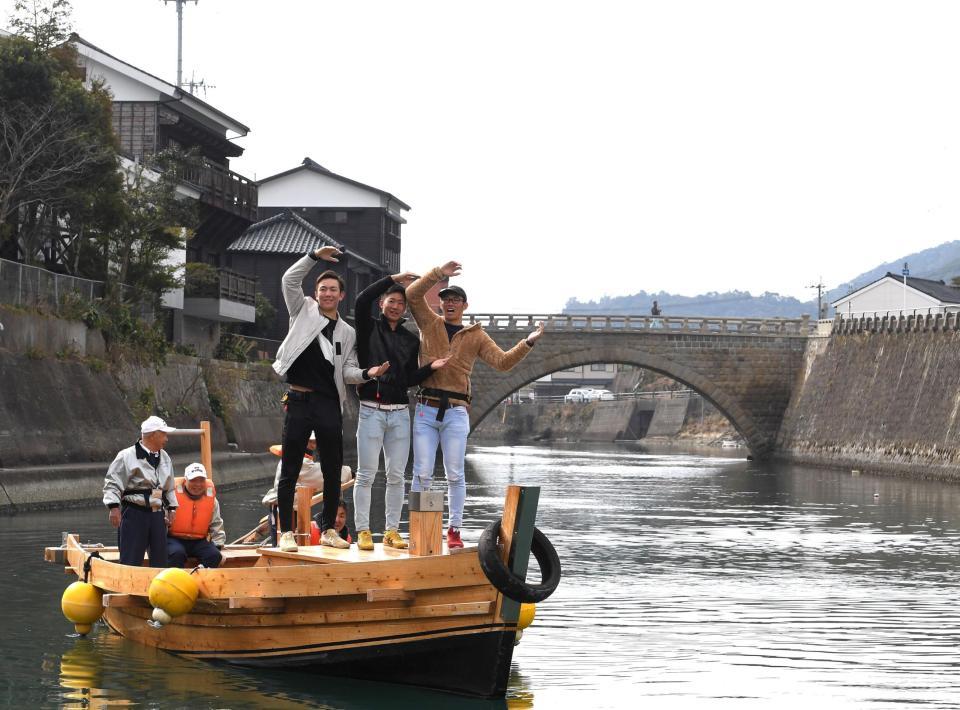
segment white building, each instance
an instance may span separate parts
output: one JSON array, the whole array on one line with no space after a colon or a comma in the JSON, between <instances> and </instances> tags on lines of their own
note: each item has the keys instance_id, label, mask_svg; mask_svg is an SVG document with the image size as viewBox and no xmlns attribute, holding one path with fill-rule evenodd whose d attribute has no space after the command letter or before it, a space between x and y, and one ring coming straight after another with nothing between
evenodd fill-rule
<instances>
[{"instance_id":1,"label":"white building","mask_svg":"<svg viewBox=\"0 0 960 710\"><path fill-rule=\"evenodd\" d=\"M960 288L950 286L941 281L899 275L889 272L885 276L850 293L831 304L837 316L844 318L853 318L892 315L925 315L960 311Z\"/></svg>"}]
</instances>

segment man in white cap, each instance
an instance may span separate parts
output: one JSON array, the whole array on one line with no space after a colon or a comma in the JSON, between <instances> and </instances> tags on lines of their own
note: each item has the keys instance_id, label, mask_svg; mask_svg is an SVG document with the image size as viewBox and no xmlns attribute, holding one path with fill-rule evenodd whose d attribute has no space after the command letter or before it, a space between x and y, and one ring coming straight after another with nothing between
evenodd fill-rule
<instances>
[{"instance_id":1,"label":"man in white cap","mask_svg":"<svg viewBox=\"0 0 960 710\"><path fill-rule=\"evenodd\" d=\"M222 560L221 550L226 541L225 531L214 484L207 476L206 468L200 463L191 463L185 470L184 476L175 480L175 491L178 502L178 513L168 529L167 547L169 566L183 567L188 557L196 558L204 567L217 568Z\"/></svg>"},{"instance_id":2,"label":"man in white cap","mask_svg":"<svg viewBox=\"0 0 960 710\"><path fill-rule=\"evenodd\" d=\"M165 449L169 432L176 431L157 416L150 416L141 423L141 438L137 443L119 452L106 473L103 490L103 504L109 508L109 521L117 529L121 564L142 566L145 551L149 550L150 567L167 567L167 544L166 537L167 515L171 523L175 520L178 503L174 488L173 465Z\"/></svg>"}]
</instances>

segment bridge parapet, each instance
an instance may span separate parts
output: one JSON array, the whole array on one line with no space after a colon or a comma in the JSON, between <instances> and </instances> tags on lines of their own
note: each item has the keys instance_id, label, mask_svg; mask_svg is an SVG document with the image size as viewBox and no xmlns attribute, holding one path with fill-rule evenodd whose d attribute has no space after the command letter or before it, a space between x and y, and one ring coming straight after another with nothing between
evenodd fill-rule
<instances>
[{"instance_id":1,"label":"bridge parapet","mask_svg":"<svg viewBox=\"0 0 960 710\"><path fill-rule=\"evenodd\" d=\"M705 333L721 335L790 336L806 337L816 331L817 323L806 316L796 319L772 318L739 318L682 316L676 317L633 315L547 314L477 314L465 313L464 318L470 323L479 322L487 331L524 331L532 329L537 321L542 322L548 331L572 332L615 332L620 333L648 331L652 334L680 334Z\"/></svg>"}]
</instances>

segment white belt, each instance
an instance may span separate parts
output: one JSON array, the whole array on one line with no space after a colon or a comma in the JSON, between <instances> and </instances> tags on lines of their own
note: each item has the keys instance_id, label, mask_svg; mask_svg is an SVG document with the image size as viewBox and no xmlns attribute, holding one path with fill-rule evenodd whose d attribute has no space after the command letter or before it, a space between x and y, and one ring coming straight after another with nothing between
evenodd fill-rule
<instances>
[{"instance_id":1,"label":"white belt","mask_svg":"<svg viewBox=\"0 0 960 710\"><path fill-rule=\"evenodd\" d=\"M388 411L396 411L408 409L409 405L405 404L381 404L361 399L360 404L370 408Z\"/></svg>"}]
</instances>

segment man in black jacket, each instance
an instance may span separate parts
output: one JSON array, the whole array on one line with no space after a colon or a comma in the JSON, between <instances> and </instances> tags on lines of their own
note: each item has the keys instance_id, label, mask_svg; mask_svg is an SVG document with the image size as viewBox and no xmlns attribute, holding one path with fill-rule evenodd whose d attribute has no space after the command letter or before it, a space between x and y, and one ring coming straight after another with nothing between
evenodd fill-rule
<instances>
[{"instance_id":1,"label":"man in black jacket","mask_svg":"<svg viewBox=\"0 0 960 710\"><path fill-rule=\"evenodd\" d=\"M360 405L357 439L358 462L354 491L355 527L358 532L358 547L362 550L374 550L369 518L372 485L378 469L381 449L384 453L386 476L385 512L386 522L383 545L404 550L408 545L399 534L398 529L403 502L404 474L409 455L411 426L407 388L420 384L432 371L446 365L446 359L440 359L422 367L418 366L419 338L403 326L406 303L404 287L418 277L414 274L407 272L386 277L372 284L358 296L355 307L355 320L358 356L360 367L389 362L389 367L384 374L358 387ZM373 303L379 298L380 317L373 317Z\"/></svg>"}]
</instances>

